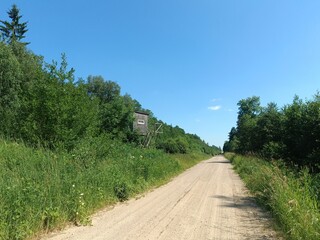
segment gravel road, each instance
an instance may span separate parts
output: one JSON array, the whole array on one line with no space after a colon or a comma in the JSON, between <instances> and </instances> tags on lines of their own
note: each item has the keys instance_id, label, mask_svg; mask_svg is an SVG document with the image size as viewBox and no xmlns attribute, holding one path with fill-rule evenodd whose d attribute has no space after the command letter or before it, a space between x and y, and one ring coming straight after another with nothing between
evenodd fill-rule
<instances>
[{"instance_id":1,"label":"gravel road","mask_svg":"<svg viewBox=\"0 0 320 240\"><path fill-rule=\"evenodd\" d=\"M72 227L58 233L52 233L44 238L44 240L121 240L125 239L136 240L147 240L162 239L166 240L193 239L197 240L208 239L217 239L221 240L230 239L279 239L270 226L270 220L267 214L260 209L249 195L240 178L235 174L229 161L222 156L218 156L202 162L175 178L169 183L147 194L139 199L134 199L117 205L113 208L102 211L93 216L91 226Z\"/></svg>"}]
</instances>

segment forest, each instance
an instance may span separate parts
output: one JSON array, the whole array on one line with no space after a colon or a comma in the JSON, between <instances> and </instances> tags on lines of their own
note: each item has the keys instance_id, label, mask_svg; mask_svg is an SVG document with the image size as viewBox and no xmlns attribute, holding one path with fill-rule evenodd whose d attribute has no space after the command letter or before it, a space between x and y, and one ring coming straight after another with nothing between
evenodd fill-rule
<instances>
[{"instance_id":1,"label":"forest","mask_svg":"<svg viewBox=\"0 0 320 240\"><path fill-rule=\"evenodd\" d=\"M279 108L276 103L271 102L265 107L260 106L260 98L255 96L240 100L238 104L239 109L238 113L237 126L232 128L229 134L229 140L224 143L224 151L235 152L245 154L249 153L258 155L268 159L281 159L291 166L308 167L311 171L320 172L320 95L318 91L312 99L304 101L297 96L295 96L292 103Z\"/></svg>"},{"instance_id":2,"label":"forest","mask_svg":"<svg viewBox=\"0 0 320 240\"><path fill-rule=\"evenodd\" d=\"M118 139L123 142L137 145L141 143L141 138L133 129L133 111L144 111L150 114L150 129L153 129L156 123L161 122L163 134L152 141L151 146L165 151L169 153L184 153L196 151L212 154L220 150L214 146L209 146L196 135L186 133L178 126L173 127L157 119L150 110L143 109L140 103L128 94L121 94L121 88L115 81L107 80L98 75L91 75L86 78L75 79L74 74L75 70L68 67L66 55L62 53L61 60L50 63L45 63L43 57L35 54L27 48L29 43L23 42L27 29L27 22L21 22L21 16L16 5L7 13L11 21L1 21L0 64L0 133L3 137L15 140L20 140L31 146L43 146L51 149L62 148L70 151L83 139L104 135L108 135L112 139Z\"/></svg>"}]
</instances>

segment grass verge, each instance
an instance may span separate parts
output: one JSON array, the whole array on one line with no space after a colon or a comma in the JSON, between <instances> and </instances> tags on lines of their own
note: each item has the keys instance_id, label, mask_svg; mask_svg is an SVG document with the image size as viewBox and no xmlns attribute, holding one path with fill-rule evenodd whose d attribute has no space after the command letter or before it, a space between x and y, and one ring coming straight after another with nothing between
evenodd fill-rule
<instances>
[{"instance_id":1,"label":"grass verge","mask_svg":"<svg viewBox=\"0 0 320 240\"><path fill-rule=\"evenodd\" d=\"M299 172L292 171L285 167L280 161L276 162L269 162L257 158L237 155L233 154L225 154L226 158L232 161L234 167L250 190L256 197L258 201L270 210L277 221L277 223L288 239L296 240L301 239L316 240L320 239L320 225L319 190L319 177L310 175L307 169L304 169Z\"/></svg>"},{"instance_id":2,"label":"grass verge","mask_svg":"<svg viewBox=\"0 0 320 240\"><path fill-rule=\"evenodd\" d=\"M0 139L0 240L15 240L28 239L37 235L63 226L69 223L80 224L86 224L90 222L89 215L100 208L118 201L124 201L151 188L162 184L187 168L208 157L200 154L192 155L169 155L157 150L135 148L129 145L114 141L102 136L97 138L87 139L78 144L70 154L62 151L54 152L43 149L37 150L27 147L23 144L16 143Z\"/></svg>"}]
</instances>

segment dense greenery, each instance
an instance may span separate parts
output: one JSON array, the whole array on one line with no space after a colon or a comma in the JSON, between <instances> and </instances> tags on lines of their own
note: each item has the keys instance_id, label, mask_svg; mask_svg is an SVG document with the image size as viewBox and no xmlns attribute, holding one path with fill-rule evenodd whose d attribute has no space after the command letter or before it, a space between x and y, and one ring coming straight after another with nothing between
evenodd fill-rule
<instances>
[{"instance_id":1,"label":"dense greenery","mask_svg":"<svg viewBox=\"0 0 320 240\"><path fill-rule=\"evenodd\" d=\"M0 29L2 36L0 43L0 239L24 239L42 231L46 231L70 222L81 224L86 222L90 213L107 204L125 200L129 197L165 182L171 177L201 160L220 151L216 146L210 146L195 135L185 133L183 129L166 124L154 117L151 111L143 109L138 101L125 94L121 94L121 87L115 82L106 80L101 76L89 76L85 79L76 80L74 76L75 70L68 67L66 56L63 53L60 62L47 63L39 56L27 49L27 44L20 41L25 37L27 24L18 22L21 18L18 8L14 5L8 13L12 22L3 21ZM146 138L138 135L133 129L134 110L149 112L149 127L151 134L158 122L162 124L162 134L154 135L148 150L141 147ZM183 155L170 155L165 153L178 153Z\"/></svg>"},{"instance_id":2,"label":"dense greenery","mask_svg":"<svg viewBox=\"0 0 320 240\"><path fill-rule=\"evenodd\" d=\"M316 240L320 238L320 214L319 197L320 180L319 176L312 175L305 169L299 172L289 170L281 161L274 161L272 162L252 157L238 155L226 154L226 157L231 160L236 170L245 182L247 186L255 196L261 204L270 210L277 221L277 223L282 230L287 239L297 240L304 239Z\"/></svg>"},{"instance_id":3,"label":"dense greenery","mask_svg":"<svg viewBox=\"0 0 320 240\"><path fill-rule=\"evenodd\" d=\"M125 200L137 194L159 185L170 179L170 178L208 156L204 154L176 156L166 154L158 150L137 148L113 139L108 136L99 135L99 137L83 139L70 153L59 151L54 152L42 148L38 149L30 148L21 143L6 141L0 138L0 239L6 240L23 239L36 235L42 232L46 232L71 222L75 224L85 224L90 222L89 216L92 212L109 204Z\"/></svg>"},{"instance_id":4,"label":"dense greenery","mask_svg":"<svg viewBox=\"0 0 320 240\"><path fill-rule=\"evenodd\" d=\"M278 221L280 227L289 239L320 239L319 209L320 195L319 191L320 185L320 95L319 92L310 100L303 101L296 95L291 103L279 109L275 103L270 103L265 107L260 107L260 98L255 96L240 100L238 104L239 108L237 126L232 128L229 134L229 139L224 145L224 152L234 152L247 155L246 157L238 155L228 156L232 161L237 171L260 202L270 210ZM260 156L267 161L254 157L248 155Z\"/></svg>"},{"instance_id":5,"label":"dense greenery","mask_svg":"<svg viewBox=\"0 0 320 240\"><path fill-rule=\"evenodd\" d=\"M113 139L119 139L123 142L139 144L143 141L133 130L133 111L147 111L150 115L150 130L159 121L155 118L150 110L143 109L138 101L134 100L127 94L122 95L120 86L114 81L105 80L102 76L89 76L85 79L75 80L73 68L68 68L66 57L63 53L60 63L54 61L49 64L44 62L41 56L36 55L26 48L26 44L21 42L26 32L26 22L20 23L19 9L14 4L8 14L12 22L2 21L1 30L4 38L0 44L0 134L7 138L23 140L27 144L36 147L40 145L53 149L62 148L70 151L84 138L96 137L102 134L107 134ZM178 127L171 127L163 123L163 134L157 138L153 138L151 146L172 153L189 153L194 151L214 154L220 150L215 147L210 147L197 136L188 134Z\"/></svg>"},{"instance_id":6,"label":"dense greenery","mask_svg":"<svg viewBox=\"0 0 320 240\"><path fill-rule=\"evenodd\" d=\"M294 99L293 102L279 109L275 103L270 103L265 107L260 107L260 99L256 96L241 100L238 104L239 108L237 126L236 128L232 128L229 134L229 139L224 146L224 151L232 151L240 153L252 153L259 154L266 158L273 159L282 158L288 163L301 166L308 166L312 171L320 171L320 95L318 92L311 100L303 101L297 95Z\"/></svg>"},{"instance_id":7,"label":"dense greenery","mask_svg":"<svg viewBox=\"0 0 320 240\"><path fill-rule=\"evenodd\" d=\"M177 126L173 127L169 125L163 123L162 129L163 133L158 135L155 141L156 146L158 149L162 149L169 153L186 153L197 152L209 154L214 155L221 152L221 150L214 146L210 146L198 137L198 135L185 133L185 131Z\"/></svg>"}]
</instances>

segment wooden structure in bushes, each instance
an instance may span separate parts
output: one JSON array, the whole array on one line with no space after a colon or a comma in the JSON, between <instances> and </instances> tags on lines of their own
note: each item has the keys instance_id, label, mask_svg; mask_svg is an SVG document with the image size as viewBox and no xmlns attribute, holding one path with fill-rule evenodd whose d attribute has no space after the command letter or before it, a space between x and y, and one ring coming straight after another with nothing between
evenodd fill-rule
<instances>
[{"instance_id":1,"label":"wooden structure in bushes","mask_svg":"<svg viewBox=\"0 0 320 240\"><path fill-rule=\"evenodd\" d=\"M148 113L140 112L136 111L135 113L134 111L134 117L133 130L135 131L139 134L143 136L149 135L148 134L148 121L149 115Z\"/></svg>"},{"instance_id":2,"label":"wooden structure in bushes","mask_svg":"<svg viewBox=\"0 0 320 240\"><path fill-rule=\"evenodd\" d=\"M149 130L148 123L149 115L148 113L136 111L134 114L133 130L135 131L142 136L144 136L144 140L140 143L145 147L147 147L150 145L151 139L157 135L157 134L161 133L160 130L162 126L162 124L160 123L156 123L154 127L154 129Z\"/></svg>"}]
</instances>

